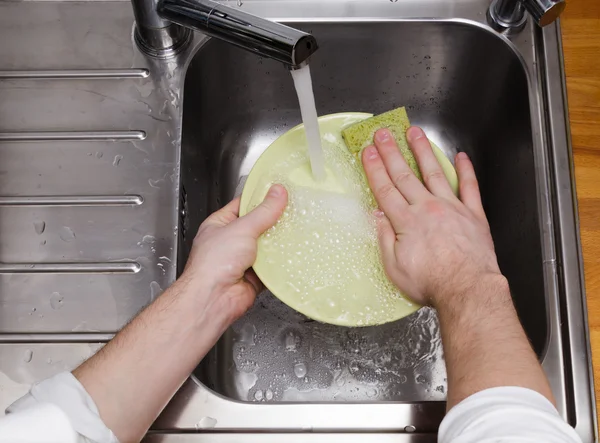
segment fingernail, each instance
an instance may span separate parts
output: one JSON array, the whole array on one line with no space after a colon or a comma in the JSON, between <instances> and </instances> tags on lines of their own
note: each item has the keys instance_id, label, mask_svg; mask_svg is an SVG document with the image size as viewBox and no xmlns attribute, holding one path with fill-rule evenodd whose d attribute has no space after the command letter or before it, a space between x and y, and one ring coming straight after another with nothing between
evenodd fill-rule
<instances>
[{"instance_id":1,"label":"fingernail","mask_svg":"<svg viewBox=\"0 0 600 443\"><path fill-rule=\"evenodd\" d=\"M380 142L384 142L388 141L391 137L391 132L387 129L379 129L375 134L375 139Z\"/></svg>"},{"instance_id":2,"label":"fingernail","mask_svg":"<svg viewBox=\"0 0 600 443\"><path fill-rule=\"evenodd\" d=\"M376 148L372 145L365 148L365 154L367 158L367 159L371 160L376 158L378 157L378 153Z\"/></svg>"},{"instance_id":3,"label":"fingernail","mask_svg":"<svg viewBox=\"0 0 600 443\"><path fill-rule=\"evenodd\" d=\"M464 152L460 152L456 155L456 159L459 160L466 160L468 159L468 155Z\"/></svg>"},{"instance_id":4,"label":"fingernail","mask_svg":"<svg viewBox=\"0 0 600 443\"><path fill-rule=\"evenodd\" d=\"M380 218L384 217L384 212L379 209L378 209L373 212L373 213L375 217Z\"/></svg>"},{"instance_id":5,"label":"fingernail","mask_svg":"<svg viewBox=\"0 0 600 443\"><path fill-rule=\"evenodd\" d=\"M281 195L282 193L281 185L272 185L268 193L268 196L271 197L277 197Z\"/></svg>"},{"instance_id":6,"label":"fingernail","mask_svg":"<svg viewBox=\"0 0 600 443\"><path fill-rule=\"evenodd\" d=\"M415 141L425 136L425 135L422 129L418 127L414 126L411 126L407 131L407 139L410 141Z\"/></svg>"}]
</instances>

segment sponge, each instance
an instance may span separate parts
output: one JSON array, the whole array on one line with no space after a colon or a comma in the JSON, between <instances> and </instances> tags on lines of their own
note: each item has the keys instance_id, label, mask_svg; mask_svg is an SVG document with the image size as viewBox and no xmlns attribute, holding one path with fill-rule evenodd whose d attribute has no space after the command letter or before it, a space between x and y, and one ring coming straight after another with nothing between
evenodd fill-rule
<instances>
[{"instance_id":1,"label":"sponge","mask_svg":"<svg viewBox=\"0 0 600 443\"><path fill-rule=\"evenodd\" d=\"M406 132L410 126L410 122L405 107L401 107L376 116L371 117L351 125L342 131L342 135L349 151L354 155L359 156L362 149L372 144L375 132L380 129L385 128L389 129L394 137L399 148L407 163L418 178L422 181L422 176L414 156L408 145L406 137Z\"/></svg>"}]
</instances>

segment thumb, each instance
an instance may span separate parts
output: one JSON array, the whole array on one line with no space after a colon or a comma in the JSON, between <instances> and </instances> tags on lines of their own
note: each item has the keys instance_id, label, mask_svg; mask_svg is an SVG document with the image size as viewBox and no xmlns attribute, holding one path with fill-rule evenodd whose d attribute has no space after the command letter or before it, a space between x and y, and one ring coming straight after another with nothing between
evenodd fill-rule
<instances>
[{"instance_id":1,"label":"thumb","mask_svg":"<svg viewBox=\"0 0 600 443\"><path fill-rule=\"evenodd\" d=\"M235 222L250 235L256 239L275 224L282 214L287 204L287 191L282 185L276 184L271 187L262 203L246 215L240 218Z\"/></svg>"}]
</instances>

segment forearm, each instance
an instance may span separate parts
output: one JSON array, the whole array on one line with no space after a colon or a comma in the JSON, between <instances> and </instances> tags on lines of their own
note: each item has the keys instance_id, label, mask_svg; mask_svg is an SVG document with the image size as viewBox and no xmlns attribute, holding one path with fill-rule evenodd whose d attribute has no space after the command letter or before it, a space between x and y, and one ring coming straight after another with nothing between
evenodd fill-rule
<instances>
[{"instance_id":1,"label":"forearm","mask_svg":"<svg viewBox=\"0 0 600 443\"><path fill-rule=\"evenodd\" d=\"M540 393L554 403L554 400L546 377L519 321L506 280L499 275L483 278L465 293L442 298L443 302L436 306L439 312L448 376L448 410L462 400L475 393L485 389L500 386L516 386L528 388Z\"/></svg>"},{"instance_id":2,"label":"forearm","mask_svg":"<svg viewBox=\"0 0 600 443\"><path fill-rule=\"evenodd\" d=\"M173 285L129 324L109 343L92 358L73 371L95 402L105 423L123 443L139 441L152 423L187 377L220 336L229 323L226 306L216 306L215 298L209 297L208 290L200 287L194 280L182 279Z\"/></svg>"}]
</instances>

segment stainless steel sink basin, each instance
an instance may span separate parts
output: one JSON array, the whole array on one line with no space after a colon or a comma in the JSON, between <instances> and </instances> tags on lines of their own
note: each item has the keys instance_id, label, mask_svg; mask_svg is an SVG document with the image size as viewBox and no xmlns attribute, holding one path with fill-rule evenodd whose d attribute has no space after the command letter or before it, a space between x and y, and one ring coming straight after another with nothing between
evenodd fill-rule
<instances>
[{"instance_id":1,"label":"stainless steel sink basin","mask_svg":"<svg viewBox=\"0 0 600 443\"><path fill-rule=\"evenodd\" d=\"M0 40L12 42L0 47L0 406L6 406L35 381L72 367L94 351L174 280L188 253L192 237L202 220L232 197L258 156L276 137L301 120L291 78L283 66L196 34L190 47L171 60L152 60L141 55L132 40L133 18L129 1L0 2ZM559 412L588 443L596 439L594 396L562 69L559 25L551 25L542 30L529 23L522 32L507 39L493 32L486 24L487 0L335 0L246 0L241 7L248 12L289 23L315 34L320 46L311 64L319 114L347 111L378 112L406 104L414 123L422 125L449 156L462 149L474 158L502 269L509 279L519 314L553 387ZM445 371L436 316L426 309L392 325L352 330L311 322L263 292L254 307L228 331L160 415L146 441L171 443L206 442L433 442L445 411Z\"/></svg>"},{"instance_id":2,"label":"stainless steel sink basin","mask_svg":"<svg viewBox=\"0 0 600 443\"><path fill-rule=\"evenodd\" d=\"M540 217L538 209L534 146L526 70L516 51L496 34L478 26L458 22L422 21L397 23L291 23L295 27L311 32L322 47L310 60L319 115L347 111L381 112L405 104L414 123L424 126L451 159L459 149L472 156L481 182L482 193L503 272L508 276L519 313L537 354L543 359L549 338ZM439 328L433 311L426 309L392 325L351 329L317 323L293 311L268 293L261 294L254 308L227 333L194 373L202 383L229 398L244 401L444 401L446 386ZM275 138L301 121L295 91L288 71L279 64L213 39L201 47L188 68L183 111L181 181L187 204L179 261L184 264L194 233L203 219L233 197L240 179L248 174L256 159Z\"/></svg>"}]
</instances>

